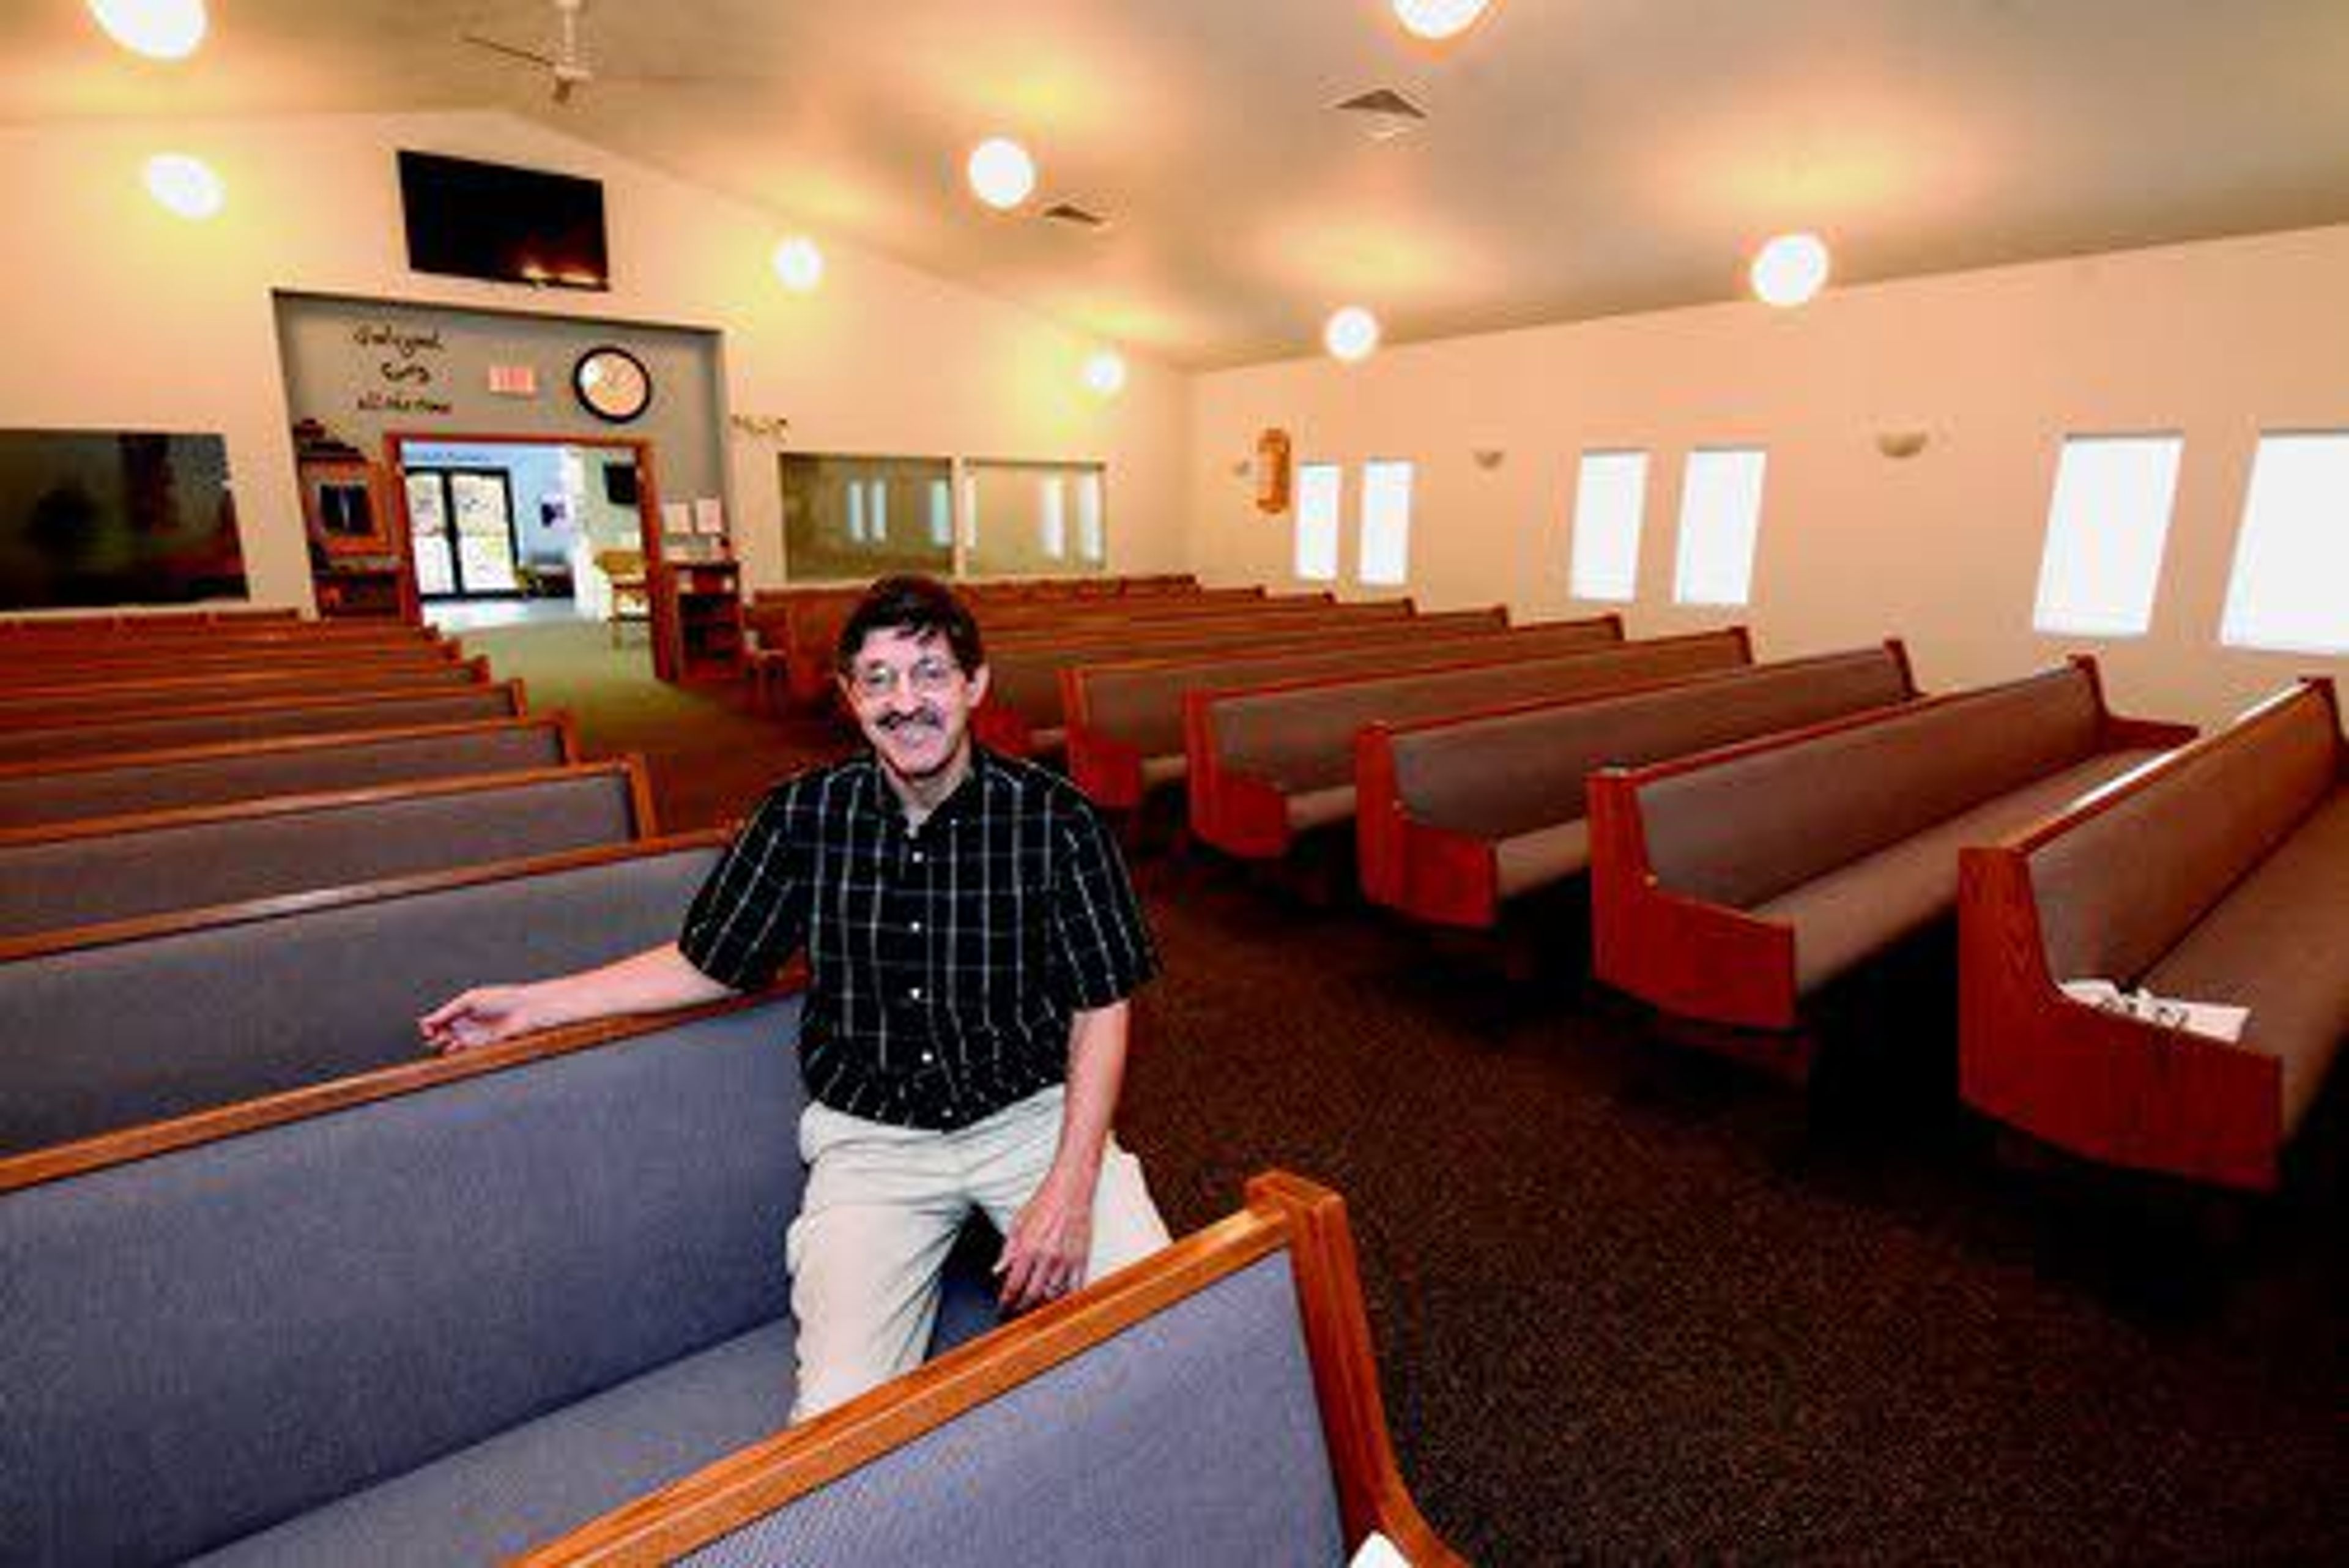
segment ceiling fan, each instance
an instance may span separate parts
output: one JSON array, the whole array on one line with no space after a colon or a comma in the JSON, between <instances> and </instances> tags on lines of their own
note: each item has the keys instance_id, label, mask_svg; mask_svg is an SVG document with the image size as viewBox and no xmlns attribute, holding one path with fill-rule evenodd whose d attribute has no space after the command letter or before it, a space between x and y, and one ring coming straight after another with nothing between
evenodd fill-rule
<instances>
[{"instance_id":1,"label":"ceiling fan","mask_svg":"<svg viewBox=\"0 0 2349 1568\"><path fill-rule=\"evenodd\" d=\"M553 101L567 105L577 89L594 82L621 81L678 85L708 83L732 78L712 77L661 75L634 72L608 72L598 69L590 61L582 40L582 18L587 0L551 0L558 24L552 55L471 32L460 35L464 42L539 67L550 75Z\"/></svg>"}]
</instances>

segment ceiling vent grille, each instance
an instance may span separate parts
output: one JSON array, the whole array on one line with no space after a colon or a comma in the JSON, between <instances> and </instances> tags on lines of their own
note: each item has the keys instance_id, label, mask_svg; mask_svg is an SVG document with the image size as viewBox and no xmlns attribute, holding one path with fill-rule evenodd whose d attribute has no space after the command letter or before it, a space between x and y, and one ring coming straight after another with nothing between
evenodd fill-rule
<instances>
[{"instance_id":1,"label":"ceiling vent grille","mask_svg":"<svg viewBox=\"0 0 2349 1568\"><path fill-rule=\"evenodd\" d=\"M1371 140L1383 141L1412 132L1428 119L1425 111L1400 92L1390 88L1378 88L1342 100L1332 106L1336 112L1357 117Z\"/></svg>"},{"instance_id":2,"label":"ceiling vent grille","mask_svg":"<svg viewBox=\"0 0 2349 1568\"><path fill-rule=\"evenodd\" d=\"M1109 220L1102 215L1068 202L1060 202L1044 210L1041 216L1081 228L1097 230L1109 227Z\"/></svg>"}]
</instances>

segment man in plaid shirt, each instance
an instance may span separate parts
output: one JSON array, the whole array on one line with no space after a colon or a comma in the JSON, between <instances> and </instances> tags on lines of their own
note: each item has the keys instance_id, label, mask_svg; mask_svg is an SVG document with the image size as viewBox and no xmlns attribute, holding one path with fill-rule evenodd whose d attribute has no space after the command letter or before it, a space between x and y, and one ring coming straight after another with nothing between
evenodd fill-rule
<instances>
[{"instance_id":1,"label":"man in plaid shirt","mask_svg":"<svg viewBox=\"0 0 2349 1568\"><path fill-rule=\"evenodd\" d=\"M810 1181L787 1242L801 1364L795 1419L830 1407L918 1363L935 1324L941 1263L970 1210L984 1210L1006 1239L998 1267L1003 1307L1021 1311L1155 1250L1168 1240L1135 1159L1111 1137L1127 1050L1129 994L1155 970L1155 957L1115 845L1082 795L1055 774L976 747L967 729L988 681L978 629L967 607L934 579L895 576L877 583L846 621L837 649L842 689L871 750L788 780L769 794L695 898L678 941L601 968L533 984L470 990L419 1021L428 1043L450 1051L590 1018L681 1006L761 986L795 952L805 950L812 975L799 1045L811 1098L798 1132Z\"/></svg>"}]
</instances>

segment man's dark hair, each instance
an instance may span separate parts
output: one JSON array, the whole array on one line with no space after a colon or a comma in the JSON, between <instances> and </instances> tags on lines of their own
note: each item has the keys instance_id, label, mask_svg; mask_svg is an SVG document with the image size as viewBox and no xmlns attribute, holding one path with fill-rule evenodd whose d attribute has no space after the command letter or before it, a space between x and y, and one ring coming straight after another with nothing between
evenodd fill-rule
<instances>
[{"instance_id":1,"label":"man's dark hair","mask_svg":"<svg viewBox=\"0 0 2349 1568\"><path fill-rule=\"evenodd\" d=\"M850 670L867 637L875 631L893 630L918 639L936 633L944 636L960 670L967 675L976 673L985 662L979 629L970 611L945 583L930 576L910 574L885 577L874 582L847 618L836 644L835 663L842 672Z\"/></svg>"}]
</instances>

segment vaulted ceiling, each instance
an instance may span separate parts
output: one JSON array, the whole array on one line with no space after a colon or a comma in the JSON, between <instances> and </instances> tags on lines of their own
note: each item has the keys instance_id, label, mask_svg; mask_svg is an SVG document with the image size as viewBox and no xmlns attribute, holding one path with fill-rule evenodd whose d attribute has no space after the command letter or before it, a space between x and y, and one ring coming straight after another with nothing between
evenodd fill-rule
<instances>
[{"instance_id":1,"label":"vaulted ceiling","mask_svg":"<svg viewBox=\"0 0 2349 1568\"><path fill-rule=\"evenodd\" d=\"M1377 309L1392 341L1735 297L1753 248L1775 231L1812 227L1828 238L1843 283L2349 220L2349 2L2329 0L1500 0L1471 32L1441 47L1411 39L1376 0L591 0L580 26L592 78L558 104L543 69L463 39L470 33L544 54L557 32L553 0L212 0L212 37L191 61L163 66L113 48L77 0L14 0L0 8L0 120L499 107L773 211L779 226L866 245L1185 366L1214 366L1313 351L1326 313L1349 301ZM967 150L997 132L1023 140L1042 171L1037 197L1013 215L980 207L961 184ZM1385 140L1335 102L1380 87L1402 92L1428 118ZM1066 200L1110 220L1092 231L1038 215Z\"/></svg>"}]
</instances>

